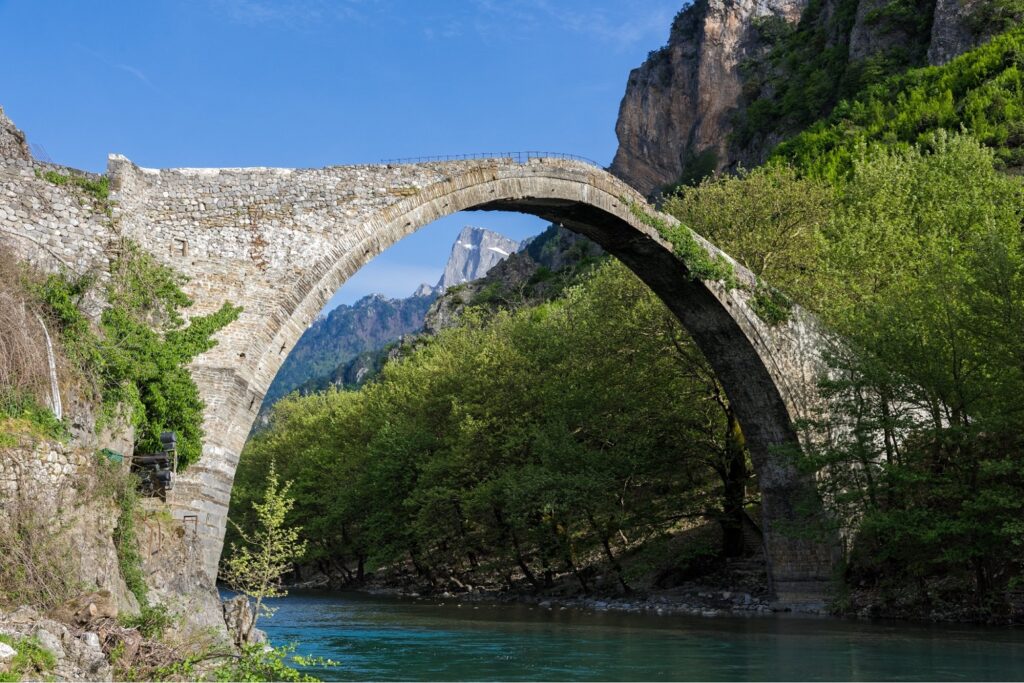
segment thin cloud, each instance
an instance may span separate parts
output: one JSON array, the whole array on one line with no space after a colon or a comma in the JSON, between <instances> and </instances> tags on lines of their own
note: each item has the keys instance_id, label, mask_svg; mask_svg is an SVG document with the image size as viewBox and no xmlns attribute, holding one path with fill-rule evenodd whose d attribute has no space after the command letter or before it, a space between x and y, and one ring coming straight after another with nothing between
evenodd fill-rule
<instances>
[{"instance_id":1,"label":"thin cloud","mask_svg":"<svg viewBox=\"0 0 1024 683\"><path fill-rule=\"evenodd\" d=\"M162 97L164 94L145 74L141 69L127 64L112 62L96 51L79 43L75 43L74 47L86 53L105 66L110 69L123 72L128 74Z\"/></svg>"},{"instance_id":2,"label":"thin cloud","mask_svg":"<svg viewBox=\"0 0 1024 683\"><path fill-rule=\"evenodd\" d=\"M124 64L114 64L114 68L122 70L130 74L148 86L155 89L155 87L141 70L132 66Z\"/></svg>"}]
</instances>

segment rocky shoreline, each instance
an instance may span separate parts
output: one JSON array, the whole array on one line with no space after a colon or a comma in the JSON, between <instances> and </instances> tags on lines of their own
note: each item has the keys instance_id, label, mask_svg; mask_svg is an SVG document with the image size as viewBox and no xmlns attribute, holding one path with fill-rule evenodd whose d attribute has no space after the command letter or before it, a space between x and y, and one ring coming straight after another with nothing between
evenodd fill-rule
<instances>
[{"instance_id":1,"label":"rocky shoreline","mask_svg":"<svg viewBox=\"0 0 1024 683\"><path fill-rule=\"evenodd\" d=\"M396 588L366 586L355 591L371 595L384 595L408 598L439 600L444 604L448 602L461 603L519 604L551 610L573 609L594 612L614 612L640 614L698 616L705 617L769 615L793 610L774 607L767 601L747 593L710 590L680 595L669 593L643 594L624 596L554 596L485 591L454 593L447 591L423 594ZM821 614L825 612L810 611Z\"/></svg>"},{"instance_id":2,"label":"rocky shoreline","mask_svg":"<svg viewBox=\"0 0 1024 683\"><path fill-rule=\"evenodd\" d=\"M731 616L766 616L784 612L821 615L829 614L825 605L782 606L769 599L765 591L732 590L697 584L690 584L667 590L640 590L627 594L607 594L597 593L589 595L516 592L475 587L468 590L433 590L427 587L370 580L359 585L336 586L321 575L313 580L290 583L289 589L321 591L344 590L376 596L386 596L460 604L519 604L554 610L571 609L595 612L712 617Z\"/></svg>"}]
</instances>

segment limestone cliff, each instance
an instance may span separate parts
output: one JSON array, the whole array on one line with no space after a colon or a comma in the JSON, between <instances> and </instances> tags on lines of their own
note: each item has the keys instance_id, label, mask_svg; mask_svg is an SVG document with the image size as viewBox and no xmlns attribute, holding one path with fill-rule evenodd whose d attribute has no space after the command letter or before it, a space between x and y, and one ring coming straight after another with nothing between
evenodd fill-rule
<instances>
[{"instance_id":1,"label":"limestone cliff","mask_svg":"<svg viewBox=\"0 0 1024 683\"><path fill-rule=\"evenodd\" d=\"M760 56L764 49L755 29L755 21L765 17L776 17L791 24L798 20L808 0L699 0L678 15L672 25L668 45L650 54L644 64L630 73L616 126L619 147L610 170L645 194L650 194L662 186L676 182L687 170L696 174L721 169L729 164L728 140L732 114L742 95L743 81L740 66L746 60Z\"/></svg>"},{"instance_id":2,"label":"limestone cliff","mask_svg":"<svg viewBox=\"0 0 1024 683\"><path fill-rule=\"evenodd\" d=\"M519 249L519 243L500 234L484 228L465 226L454 243L444 271L436 287L436 291L442 292L449 287L472 281L484 276L491 268Z\"/></svg>"},{"instance_id":3,"label":"limestone cliff","mask_svg":"<svg viewBox=\"0 0 1024 683\"><path fill-rule=\"evenodd\" d=\"M1024 20L1024 7L1018 3L1006 2L999 0L936 0L928 56L928 62L933 65L944 64L960 54L975 47L994 35L1017 25Z\"/></svg>"},{"instance_id":4,"label":"limestone cliff","mask_svg":"<svg viewBox=\"0 0 1024 683\"><path fill-rule=\"evenodd\" d=\"M667 185L695 182L707 174L760 164L780 141L827 115L839 100L855 95L861 88L907 68L944 63L1024 18L1016 4L992 0L698 0L675 17L667 46L651 53L645 63L630 73L616 126L620 144L610 170L649 196Z\"/></svg>"}]
</instances>

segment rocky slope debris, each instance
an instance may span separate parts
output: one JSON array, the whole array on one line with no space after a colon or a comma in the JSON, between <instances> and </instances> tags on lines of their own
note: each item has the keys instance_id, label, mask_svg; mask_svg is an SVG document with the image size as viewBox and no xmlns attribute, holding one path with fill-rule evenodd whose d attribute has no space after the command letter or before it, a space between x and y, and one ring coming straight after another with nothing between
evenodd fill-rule
<instances>
[{"instance_id":1,"label":"rocky slope debris","mask_svg":"<svg viewBox=\"0 0 1024 683\"><path fill-rule=\"evenodd\" d=\"M102 648L99 634L95 631L75 628L43 616L31 608L23 607L11 613L0 612L0 672L0 676L19 676L24 680L104 681L113 679L113 671L108 659Z\"/></svg>"},{"instance_id":2,"label":"rocky slope debris","mask_svg":"<svg viewBox=\"0 0 1024 683\"><path fill-rule=\"evenodd\" d=\"M32 156L24 134L6 115L0 106L0 158L26 160L31 160Z\"/></svg>"}]
</instances>

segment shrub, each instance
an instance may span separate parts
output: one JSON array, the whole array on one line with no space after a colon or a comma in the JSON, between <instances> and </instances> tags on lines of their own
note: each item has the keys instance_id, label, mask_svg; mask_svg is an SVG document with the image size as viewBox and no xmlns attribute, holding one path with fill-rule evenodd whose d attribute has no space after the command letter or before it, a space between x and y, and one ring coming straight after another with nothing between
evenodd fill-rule
<instances>
[{"instance_id":1,"label":"shrub","mask_svg":"<svg viewBox=\"0 0 1024 683\"><path fill-rule=\"evenodd\" d=\"M773 154L774 159L788 161L810 175L831 179L846 179L865 147L876 145L892 148L907 148L916 143L925 143L939 130L957 132L962 129L992 149L1003 166L1016 168L1024 165L1024 129L1020 122L1024 112L1024 27L1018 27L963 55L942 66L914 69L868 88L857 98L841 103L829 116L778 147Z\"/></svg>"}]
</instances>

